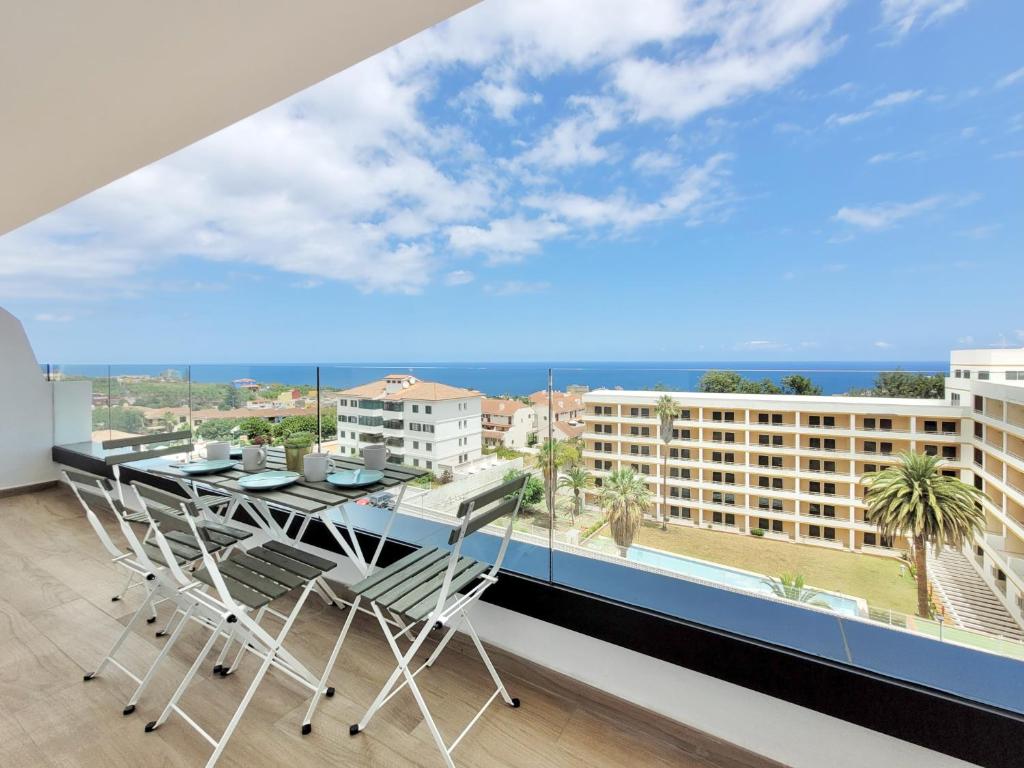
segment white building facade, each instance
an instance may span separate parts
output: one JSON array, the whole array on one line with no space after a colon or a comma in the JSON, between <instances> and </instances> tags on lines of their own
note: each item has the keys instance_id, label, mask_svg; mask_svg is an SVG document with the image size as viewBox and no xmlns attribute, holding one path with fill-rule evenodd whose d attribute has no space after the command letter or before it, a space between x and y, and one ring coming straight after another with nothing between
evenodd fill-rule
<instances>
[{"instance_id":1,"label":"white building facade","mask_svg":"<svg viewBox=\"0 0 1024 768\"><path fill-rule=\"evenodd\" d=\"M339 453L359 456L366 445L385 444L391 452L390 461L427 469L439 474L473 461L481 456L481 396L478 392L434 382L421 381L407 374L393 374L382 379L342 391L337 402Z\"/></svg>"}]
</instances>

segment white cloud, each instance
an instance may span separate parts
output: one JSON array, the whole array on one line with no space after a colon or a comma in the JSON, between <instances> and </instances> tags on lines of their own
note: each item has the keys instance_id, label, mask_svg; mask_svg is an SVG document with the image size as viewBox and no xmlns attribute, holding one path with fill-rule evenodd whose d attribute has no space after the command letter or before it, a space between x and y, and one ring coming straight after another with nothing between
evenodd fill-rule
<instances>
[{"instance_id":1,"label":"white cloud","mask_svg":"<svg viewBox=\"0 0 1024 768\"><path fill-rule=\"evenodd\" d=\"M894 345L888 341L880 340L874 342L873 346L877 348L884 349L892 348Z\"/></svg>"},{"instance_id":2,"label":"white cloud","mask_svg":"<svg viewBox=\"0 0 1024 768\"><path fill-rule=\"evenodd\" d=\"M445 277L445 284L449 286L455 286L464 285L472 282L475 278L472 272L465 270L455 270L449 272Z\"/></svg>"},{"instance_id":3,"label":"white cloud","mask_svg":"<svg viewBox=\"0 0 1024 768\"><path fill-rule=\"evenodd\" d=\"M597 145L597 139L604 133L618 127L620 121L617 106L610 100L602 98L582 97L573 97L569 101L577 110L575 114L558 122L537 144L518 158L518 162L550 168L564 168L579 165L592 165L609 158L608 148Z\"/></svg>"},{"instance_id":4,"label":"white cloud","mask_svg":"<svg viewBox=\"0 0 1024 768\"><path fill-rule=\"evenodd\" d=\"M981 225L968 229L957 232L956 234L973 239L985 239L993 235L999 228L999 224L990 224L988 225Z\"/></svg>"},{"instance_id":5,"label":"white cloud","mask_svg":"<svg viewBox=\"0 0 1024 768\"><path fill-rule=\"evenodd\" d=\"M879 153L871 156L868 160L868 164L879 164L892 162L913 161L923 160L926 156L925 152L920 150L903 153L889 152Z\"/></svg>"},{"instance_id":6,"label":"white cloud","mask_svg":"<svg viewBox=\"0 0 1024 768\"><path fill-rule=\"evenodd\" d=\"M538 252L544 241L564 235L569 229L564 223L547 218L527 219L516 215L516 217L492 220L485 226L460 225L449 228L447 233L449 244L454 250L466 253L482 253L488 255L493 263L518 260L525 255Z\"/></svg>"},{"instance_id":7,"label":"white cloud","mask_svg":"<svg viewBox=\"0 0 1024 768\"><path fill-rule=\"evenodd\" d=\"M1024 79L1024 67L1022 67L1009 73L998 80L995 87L999 89L1008 87Z\"/></svg>"},{"instance_id":8,"label":"white cloud","mask_svg":"<svg viewBox=\"0 0 1024 768\"><path fill-rule=\"evenodd\" d=\"M635 158L632 163L632 168L638 172L650 174L661 174L672 170L679 165L679 160L674 156L665 152L653 151L648 151L642 153Z\"/></svg>"},{"instance_id":9,"label":"white cloud","mask_svg":"<svg viewBox=\"0 0 1024 768\"><path fill-rule=\"evenodd\" d=\"M1011 150L999 153L993 155L993 159L1002 160L1024 158L1024 149L1018 149L1014 150Z\"/></svg>"},{"instance_id":10,"label":"white cloud","mask_svg":"<svg viewBox=\"0 0 1024 768\"><path fill-rule=\"evenodd\" d=\"M882 0L882 24L889 29L895 42L901 40L916 27L927 27L967 7L969 0Z\"/></svg>"},{"instance_id":11,"label":"white cloud","mask_svg":"<svg viewBox=\"0 0 1024 768\"><path fill-rule=\"evenodd\" d=\"M726 6L710 4L688 14L691 35L711 38L710 42L696 54L691 51L668 62L646 57L628 56L614 65L614 83L638 121L659 119L682 123L706 111L718 108L755 93L771 90L785 83L829 54L835 45L829 38L830 25L835 14L843 4L841 0L814 0L802 4L785 0L764 0Z\"/></svg>"},{"instance_id":12,"label":"white cloud","mask_svg":"<svg viewBox=\"0 0 1024 768\"><path fill-rule=\"evenodd\" d=\"M864 121L889 108L911 102L919 98L925 92L921 90L903 90L890 93L873 101L869 107L860 111L844 114L832 114L826 120L826 125L831 126L836 125L843 126Z\"/></svg>"},{"instance_id":13,"label":"white cloud","mask_svg":"<svg viewBox=\"0 0 1024 768\"><path fill-rule=\"evenodd\" d=\"M725 154L684 169L666 153L644 153L634 159L634 169L653 175L647 197L605 189L586 195L557 175L565 169L615 163L625 155L614 135L637 121L652 121L654 131L784 85L826 57L838 44L830 25L844 0L709 2L591 0L582 14L576 0L483 3L283 102L106 187L0 240L0 295L102 298L158 290L149 273L185 257L228 263L245 278L269 269L289 275L288 286L340 280L361 290L415 293L452 273L451 253L482 254L493 263L537 253L549 239L588 235L599 225L620 232L672 219L694 226L725 210ZM485 149L472 140L470 122L521 118L526 148L513 154L499 144ZM543 116L530 109L544 80L556 75L593 76L590 92L574 94ZM438 87L447 72L457 72L455 94ZM520 184L543 184L523 193Z\"/></svg>"},{"instance_id":14,"label":"white cloud","mask_svg":"<svg viewBox=\"0 0 1024 768\"><path fill-rule=\"evenodd\" d=\"M690 167L680 174L673 188L656 201L648 202L639 201L622 191L600 198L582 194L561 192L547 195L533 195L522 200L526 206L547 212L559 219L586 228L608 227L614 230L629 231L641 226L669 219L682 218L689 226L701 223L706 215L723 204L721 194L726 174L725 164L731 156L723 153L710 157L703 165Z\"/></svg>"},{"instance_id":15,"label":"white cloud","mask_svg":"<svg viewBox=\"0 0 1024 768\"><path fill-rule=\"evenodd\" d=\"M837 221L853 225L866 230L880 230L888 228L903 220L920 214L935 208L945 201L944 196L933 196L910 203L886 203L864 207L841 207L833 217Z\"/></svg>"},{"instance_id":16,"label":"white cloud","mask_svg":"<svg viewBox=\"0 0 1024 768\"><path fill-rule=\"evenodd\" d=\"M830 273L837 273L845 271L847 268L847 264L837 263L829 263L831 264L826 264L822 267L823 271Z\"/></svg>"}]
</instances>

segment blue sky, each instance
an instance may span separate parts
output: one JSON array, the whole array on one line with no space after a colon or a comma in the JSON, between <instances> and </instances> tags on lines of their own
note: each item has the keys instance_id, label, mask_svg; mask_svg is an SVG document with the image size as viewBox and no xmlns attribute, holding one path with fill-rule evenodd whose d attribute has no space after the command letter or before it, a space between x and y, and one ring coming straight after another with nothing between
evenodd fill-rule
<instances>
[{"instance_id":1,"label":"blue sky","mask_svg":"<svg viewBox=\"0 0 1024 768\"><path fill-rule=\"evenodd\" d=\"M773 0L733 2L591 2L584 17L577 2L485 2L296 96L0 238L0 303L23 319L40 360L57 362L291 362L393 360L937 360L954 347L1024 345L1020 292L1024 279L1024 59L1019 42L1024 3L970 0Z\"/></svg>"}]
</instances>

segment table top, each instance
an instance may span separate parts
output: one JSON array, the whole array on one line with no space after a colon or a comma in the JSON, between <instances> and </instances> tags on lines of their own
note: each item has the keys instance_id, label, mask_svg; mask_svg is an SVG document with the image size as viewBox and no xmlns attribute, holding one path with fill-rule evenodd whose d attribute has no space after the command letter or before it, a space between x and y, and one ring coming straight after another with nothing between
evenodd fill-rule
<instances>
[{"instance_id":1,"label":"table top","mask_svg":"<svg viewBox=\"0 0 1024 768\"><path fill-rule=\"evenodd\" d=\"M242 470L240 462L230 469L221 472L199 475L188 475L177 468L180 463L164 458L154 458L127 463L131 468L164 476L193 480L199 485L223 491L264 499L273 505L311 514L387 490L398 491L401 485L426 474L427 470L389 463L385 465L384 476L379 482L356 488L337 487L326 482L308 483L302 476L294 483L286 487L265 491L244 490L237 481L250 474ZM263 471L286 469L284 448L272 447L268 449L267 465ZM337 470L364 468L362 458L331 454Z\"/></svg>"}]
</instances>

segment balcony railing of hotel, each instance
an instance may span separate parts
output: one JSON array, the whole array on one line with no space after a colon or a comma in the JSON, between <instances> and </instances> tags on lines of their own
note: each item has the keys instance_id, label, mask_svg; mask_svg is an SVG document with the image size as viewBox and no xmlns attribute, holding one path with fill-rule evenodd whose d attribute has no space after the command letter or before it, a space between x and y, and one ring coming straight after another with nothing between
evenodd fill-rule
<instances>
[{"instance_id":1,"label":"balcony railing of hotel","mask_svg":"<svg viewBox=\"0 0 1024 768\"><path fill-rule=\"evenodd\" d=\"M415 544L434 534L435 521L453 518L458 501L519 471L534 472L540 485L518 522L504 569L530 580L597 597L671 621L680 620L834 663L1024 714L1024 643L958 628L948 616L940 634L936 621L907 615L916 603L912 570L889 550L863 543L862 513L850 518L845 494L834 541L808 536L806 501L798 513L735 503L765 491L792 494L797 490L744 486L744 474L737 475L737 493L694 500L665 493L663 450L653 405L662 391L693 392L702 371L667 367L580 367L557 369L519 364L449 366L235 365L165 365L49 365L43 371L50 380L89 380L92 395L88 408L94 442L131 434L157 434L192 428L196 452L202 456L206 441L249 442L261 435L278 444L291 431L313 431L321 450L354 455L370 440L405 449L404 460L432 473L408 489L392 536ZM480 402L450 415L436 404L430 415L403 407L404 419L363 414L356 425L338 418L336 407L348 389L382 379L392 372L475 391L466 396L525 396L550 389L569 393L606 388L611 402L626 391L648 391L651 456L593 449L616 470L642 460L655 475L646 481L652 499L645 522L630 540L607 522L614 495L608 472L593 470L593 459L583 459L583 439L566 438L584 425L558 422L553 412L514 447L482 448ZM775 596L782 572L805 572L807 587L828 599L795 601ZM840 378L834 371L785 371L745 373L757 380L801 372L833 394ZM360 431L360 425L408 430L406 421L431 423L435 430L404 434L405 439ZM397 412L401 406L360 393L354 404L365 413ZM631 418L627 406L596 416L589 403L584 418L622 425ZM785 515L792 532L758 529L758 516ZM822 447L765 446L754 443L736 448L752 453L765 449L827 451ZM575 463L586 471L579 487L580 507L567 469ZM692 519L668 515L673 502L693 503ZM739 464L752 469L833 474L826 470ZM1007 610L1024 591L1015 577L1007 582ZM371 536L382 517L362 513L359 525ZM828 452L882 457L888 453L864 453L851 444ZM846 386L869 386L876 372L842 382ZM431 442L433 459L427 460L411 441ZM713 520L714 508L734 517L731 525ZM550 438L560 441L558 451L539 451ZM840 416L835 429L849 429L848 417ZM832 521L828 515L814 516L815 525ZM858 476L855 466L834 474ZM796 425L754 423L749 428ZM544 475L564 481L544 486ZM880 568L888 575L883 580L870 576ZM801 423L800 429L831 428ZM615 433L608 441L629 440ZM659 514L668 516L664 532ZM81 416L57 413L57 419Z\"/></svg>"}]
</instances>

